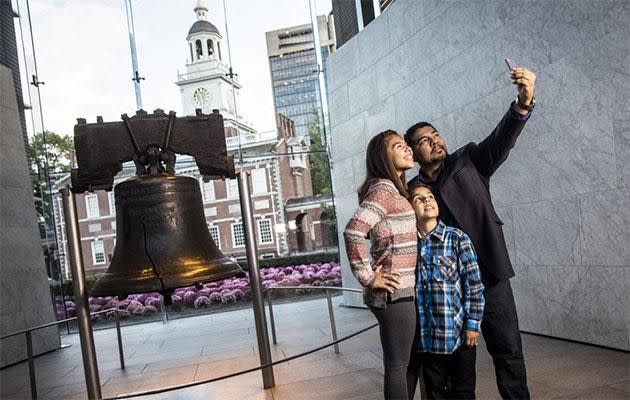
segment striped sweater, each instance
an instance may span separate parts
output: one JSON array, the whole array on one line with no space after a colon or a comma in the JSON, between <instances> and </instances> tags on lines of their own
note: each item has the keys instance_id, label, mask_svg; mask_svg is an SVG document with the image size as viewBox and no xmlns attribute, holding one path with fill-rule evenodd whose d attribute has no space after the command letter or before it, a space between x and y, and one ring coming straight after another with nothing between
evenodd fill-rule
<instances>
[{"instance_id":1,"label":"striped sweater","mask_svg":"<svg viewBox=\"0 0 630 400\"><path fill-rule=\"evenodd\" d=\"M378 308L385 308L387 299L385 289L371 289L370 285L374 278L374 269L381 264L383 273L398 273L401 287L390 296L392 301L401 298L415 295L415 275L417 260L417 233L415 213L406 198L400 194L392 182L387 179L378 179L371 185L365 198L348 223L344 231L345 246L352 272L364 288L364 300L366 304ZM365 240L369 235L371 243L370 253L373 263L369 260Z\"/></svg>"}]
</instances>

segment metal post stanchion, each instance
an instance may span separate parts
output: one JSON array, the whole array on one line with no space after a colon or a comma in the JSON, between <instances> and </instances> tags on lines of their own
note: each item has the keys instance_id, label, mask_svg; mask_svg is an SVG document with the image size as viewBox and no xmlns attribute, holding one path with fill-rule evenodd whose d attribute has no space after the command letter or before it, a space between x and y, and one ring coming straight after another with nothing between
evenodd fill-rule
<instances>
[{"instance_id":1,"label":"metal post stanchion","mask_svg":"<svg viewBox=\"0 0 630 400\"><path fill-rule=\"evenodd\" d=\"M328 308L330 322L333 341L337 341L337 336L336 325L332 301L331 294L329 289L326 289L326 293ZM335 353L339 353L339 347L338 343L335 343L334 346Z\"/></svg>"},{"instance_id":2,"label":"metal post stanchion","mask_svg":"<svg viewBox=\"0 0 630 400\"><path fill-rule=\"evenodd\" d=\"M33 400L37 400L36 377L35 373L34 358L32 344L32 338L31 331L26 331L26 345L28 361L29 375L30 381L31 395Z\"/></svg>"},{"instance_id":3,"label":"metal post stanchion","mask_svg":"<svg viewBox=\"0 0 630 400\"><path fill-rule=\"evenodd\" d=\"M270 289L267 293L267 296L269 307L270 322L272 335L272 339L274 344L277 344L277 340L276 333L274 316L273 311L272 295L272 291Z\"/></svg>"},{"instance_id":4,"label":"metal post stanchion","mask_svg":"<svg viewBox=\"0 0 630 400\"><path fill-rule=\"evenodd\" d=\"M67 235L69 259L72 270L77 318L87 390L89 400L95 400L102 398L91 320L89 313L88 297L82 255L78 220L76 208L76 198L68 185L60 190L63 202L64 215Z\"/></svg>"},{"instance_id":5,"label":"metal post stanchion","mask_svg":"<svg viewBox=\"0 0 630 400\"><path fill-rule=\"evenodd\" d=\"M114 313L115 315L115 320L117 335L118 346L120 363L121 369L125 369L125 364L123 348L121 332L120 321L118 309L115 309Z\"/></svg>"},{"instance_id":6,"label":"metal post stanchion","mask_svg":"<svg viewBox=\"0 0 630 400\"><path fill-rule=\"evenodd\" d=\"M262 365L268 364L272 362L269 340L260 280L257 253L256 237L249 186L249 173L245 171L240 171L237 175L242 215L248 265L249 265L249 278L252 295L252 301L257 337L260 360ZM273 371L272 367L262 368L263 384L265 388L270 388L275 386Z\"/></svg>"},{"instance_id":7,"label":"metal post stanchion","mask_svg":"<svg viewBox=\"0 0 630 400\"><path fill-rule=\"evenodd\" d=\"M164 296L166 295L161 295L160 298L160 307L162 319L162 323L165 324L166 324L167 320L167 316L165 306L165 300Z\"/></svg>"}]
</instances>

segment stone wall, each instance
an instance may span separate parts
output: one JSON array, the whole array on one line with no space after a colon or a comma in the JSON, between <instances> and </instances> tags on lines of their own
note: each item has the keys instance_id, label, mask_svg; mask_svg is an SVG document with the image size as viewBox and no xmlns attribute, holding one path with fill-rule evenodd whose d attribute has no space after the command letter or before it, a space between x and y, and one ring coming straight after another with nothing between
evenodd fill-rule
<instances>
[{"instance_id":1,"label":"stone wall","mask_svg":"<svg viewBox=\"0 0 630 400\"><path fill-rule=\"evenodd\" d=\"M357 205L356 189L365 176L365 150L370 137L389 127L403 133L414 121L431 120L446 138L451 151L466 143L483 139L495 126L516 94L502 59L509 57L537 72L537 106L514 150L490 182L496 209L505 223L504 229L516 275L512 281L522 330L629 350L630 312L630 123L628 99L630 92L630 3L624 0L532 1L499 0L471 1L422 0L399 0L328 59L328 87L332 133L334 184L340 234ZM358 286L349 269L342 242L343 286ZM361 305L359 295L346 294L347 305Z\"/></svg>"},{"instance_id":2,"label":"stone wall","mask_svg":"<svg viewBox=\"0 0 630 400\"><path fill-rule=\"evenodd\" d=\"M0 147L2 151L0 172L0 336L55 320L51 295L48 285L38 230L32 189L26 157L12 73L7 67L0 65ZM15 337L3 340L0 344L0 368L25 359L26 353L25 338L23 334ZM60 344L57 326L33 332L33 353L38 354L58 348Z\"/></svg>"}]
</instances>

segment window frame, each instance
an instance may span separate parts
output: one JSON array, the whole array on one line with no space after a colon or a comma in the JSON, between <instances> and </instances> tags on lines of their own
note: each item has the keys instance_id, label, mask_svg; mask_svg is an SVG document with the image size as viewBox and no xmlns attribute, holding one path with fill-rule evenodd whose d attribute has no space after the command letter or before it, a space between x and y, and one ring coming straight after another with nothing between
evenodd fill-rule
<instances>
[{"instance_id":1,"label":"window frame","mask_svg":"<svg viewBox=\"0 0 630 400\"><path fill-rule=\"evenodd\" d=\"M258 242L260 245L264 245L273 244L274 242L273 231L272 226L271 219L267 218L265 218L257 220L257 224ZM269 236L269 241L263 242L262 226L262 223L266 223L268 224Z\"/></svg>"},{"instance_id":2,"label":"window frame","mask_svg":"<svg viewBox=\"0 0 630 400\"><path fill-rule=\"evenodd\" d=\"M100 207L98 197L99 196L95 193L85 194L86 216L86 218L89 219L99 218L101 216L100 213ZM90 201L92 198L95 202L95 209L96 215L92 215L90 211L92 209L90 206Z\"/></svg>"},{"instance_id":3,"label":"window frame","mask_svg":"<svg viewBox=\"0 0 630 400\"><path fill-rule=\"evenodd\" d=\"M208 229L212 238L212 239L219 250L221 249L221 242L220 229L218 225L214 225L208 224ZM213 230L216 230L216 241L212 233Z\"/></svg>"},{"instance_id":4,"label":"window frame","mask_svg":"<svg viewBox=\"0 0 630 400\"><path fill-rule=\"evenodd\" d=\"M93 265L105 265L106 263L106 256L104 242L102 239L97 239L99 240L95 240L90 243L92 256ZM97 253L95 250L95 248L97 244L101 244L99 245L102 246L102 255L103 259L102 262L98 262L97 257Z\"/></svg>"},{"instance_id":5,"label":"window frame","mask_svg":"<svg viewBox=\"0 0 630 400\"><path fill-rule=\"evenodd\" d=\"M244 226L242 222L235 222L231 224L232 248L236 248L245 247L246 241L245 239ZM242 236L242 244L238 245L236 241L235 228L235 227L239 225L240 225L241 232Z\"/></svg>"}]
</instances>

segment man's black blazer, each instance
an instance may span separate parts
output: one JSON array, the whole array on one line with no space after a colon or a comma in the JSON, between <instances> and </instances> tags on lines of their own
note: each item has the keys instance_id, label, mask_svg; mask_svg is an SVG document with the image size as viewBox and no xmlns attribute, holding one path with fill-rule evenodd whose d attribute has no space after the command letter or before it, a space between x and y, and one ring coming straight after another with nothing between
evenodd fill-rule
<instances>
[{"instance_id":1,"label":"man's black blazer","mask_svg":"<svg viewBox=\"0 0 630 400\"><path fill-rule=\"evenodd\" d=\"M478 144L470 143L460 148L446 158L437 179L437 185L442 200L438 206L442 207L446 206L461 229L470 236L477 252L482 278L485 284L490 284L513 277L514 273L509 257L502 228L503 223L494 209L489 188L489 178L506 159L527 121L515 118L512 110L508 110L497 126L488 137ZM428 183L420 173L408 183L419 181Z\"/></svg>"}]
</instances>

